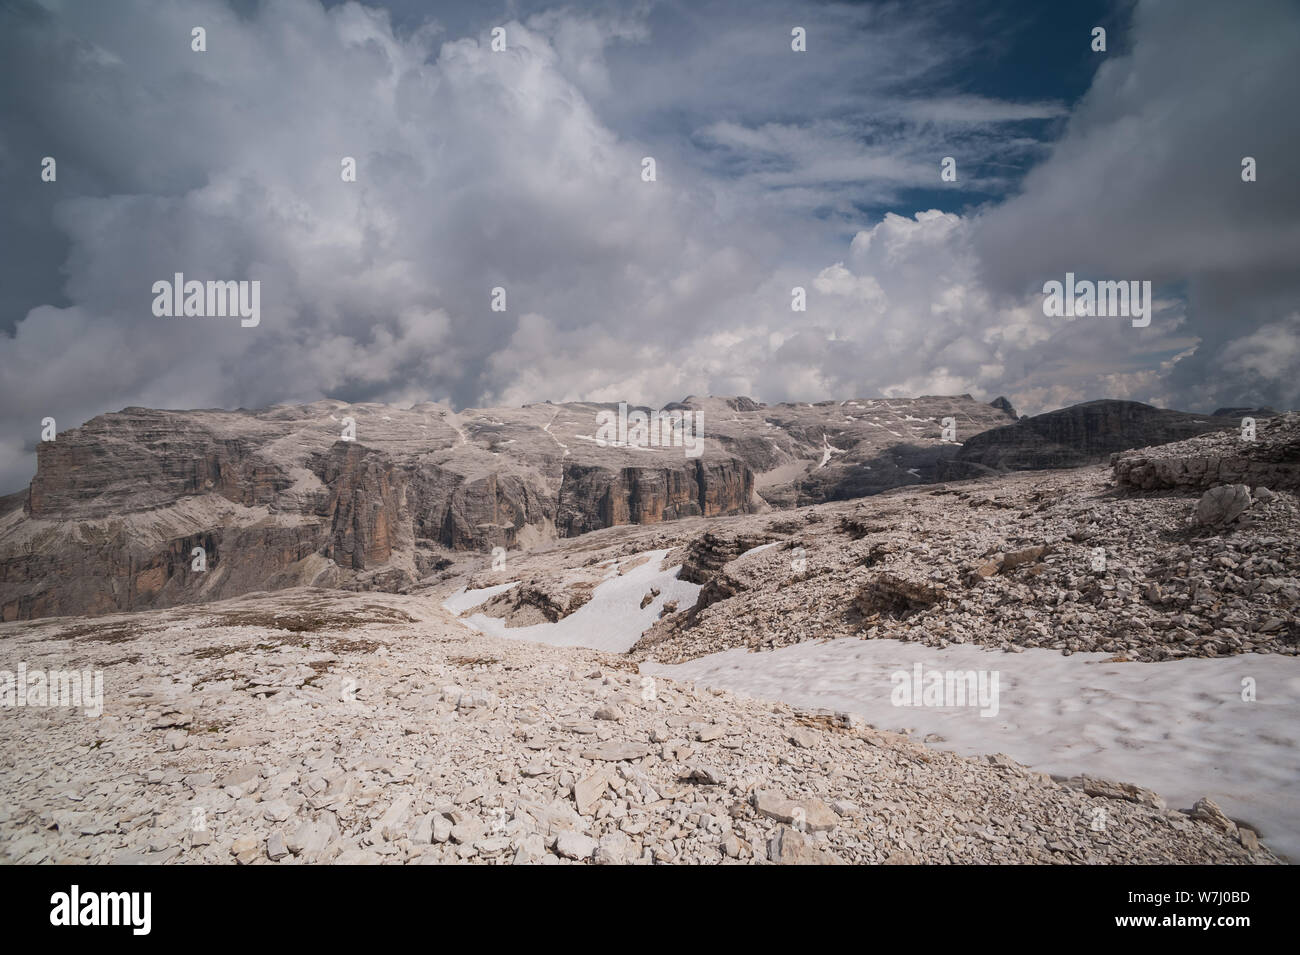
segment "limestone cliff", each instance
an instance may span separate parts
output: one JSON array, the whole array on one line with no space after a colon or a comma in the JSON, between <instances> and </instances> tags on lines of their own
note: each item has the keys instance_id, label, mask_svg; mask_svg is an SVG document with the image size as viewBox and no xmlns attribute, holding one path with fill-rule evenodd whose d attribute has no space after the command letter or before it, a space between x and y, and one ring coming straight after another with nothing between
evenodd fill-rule
<instances>
[{"instance_id":1,"label":"limestone cliff","mask_svg":"<svg viewBox=\"0 0 1300 955\"><path fill-rule=\"evenodd\" d=\"M936 478L939 464L956 453L958 444L942 438L943 420L951 417L962 439L1008 420L1003 410L960 396L766 405L747 398L688 398L665 409L697 420L704 440L698 456L672 441L604 440L597 423L619 406L573 403L462 411L427 402L410 408L328 401L250 411L129 409L98 417L38 446L38 472L27 491L0 499L0 615L5 619L145 609L299 585L399 591L470 554L530 547L616 525L716 516L858 496ZM206 565L195 570L196 547Z\"/></svg>"}]
</instances>

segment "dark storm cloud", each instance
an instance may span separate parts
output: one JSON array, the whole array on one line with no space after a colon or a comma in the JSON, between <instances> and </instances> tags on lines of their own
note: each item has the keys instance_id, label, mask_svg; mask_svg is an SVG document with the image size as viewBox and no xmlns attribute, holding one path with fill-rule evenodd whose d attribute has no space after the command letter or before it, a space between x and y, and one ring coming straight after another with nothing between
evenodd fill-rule
<instances>
[{"instance_id":1,"label":"dark storm cloud","mask_svg":"<svg viewBox=\"0 0 1300 955\"><path fill-rule=\"evenodd\" d=\"M1169 404L1208 411L1214 406L1267 402L1283 408L1300 406L1300 365L1292 336L1300 309L1300 181L1295 174L1300 147L1300 71L1300 11L1289 0L1264 0L1244 6L1166 0L1141 4L1135 9L1129 54L1106 59L1050 157L1026 177L1021 194L982 215L976 237L985 281L996 291L1021 292L1070 271L1116 278L1140 278L1186 290L1186 334L1201 340L1194 352L1174 365L1153 394ZM1249 156L1258 162L1258 181L1242 182L1242 159ZM1266 341L1277 345L1271 362L1247 360Z\"/></svg>"}]
</instances>

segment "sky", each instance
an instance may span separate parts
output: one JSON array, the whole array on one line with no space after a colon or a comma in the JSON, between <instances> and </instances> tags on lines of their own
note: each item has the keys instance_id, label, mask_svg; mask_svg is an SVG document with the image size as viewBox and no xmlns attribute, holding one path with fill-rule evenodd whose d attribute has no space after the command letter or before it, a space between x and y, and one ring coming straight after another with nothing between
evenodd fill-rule
<instances>
[{"instance_id":1,"label":"sky","mask_svg":"<svg viewBox=\"0 0 1300 955\"><path fill-rule=\"evenodd\" d=\"M1222 406L1300 407L1300 7L1295 0L845 3L686 0L598 2L323 3L319 0L0 0L0 494L26 485L46 416L62 430L121 407L247 408L324 398L479 407L565 399L663 404L690 395L745 395L768 402L969 393L985 401L1004 394L1024 414L1110 397L1205 413ZM1042 288L1070 272L1083 279L1151 281L1155 303L1146 328L1121 317L1048 317ZM260 282L261 320L155 316L153 284L179 272L188 279ZM342 157L356 160L356 181L343 181ZM806 310L792 310L793 288L806 290ZM941 179L944 157L955 160L956 181ZM1255 159L1255 181L1242 181L1243 158ZM1106 50L1093 50L1095 27L1106 30ZM803 28L806 50L792 50L794 28Z\"/></svg>"}]
</instances>

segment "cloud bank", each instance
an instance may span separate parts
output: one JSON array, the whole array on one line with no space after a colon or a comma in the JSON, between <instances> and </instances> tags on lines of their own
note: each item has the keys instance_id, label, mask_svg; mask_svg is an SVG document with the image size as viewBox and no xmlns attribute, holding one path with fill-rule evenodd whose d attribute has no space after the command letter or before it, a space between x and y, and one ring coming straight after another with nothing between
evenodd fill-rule
<instances>
[{"instance_id":1,"label":"cloud bank","mask_svg":"<svg viewBox=\"0 0 1300 955\"><path fill-rule=\"evenodd\" d=\"M938 24L886 6L828 7L809 25L809 53L791 53L786 13L759 3L744 17L719 5L564 8L493 20L461 36L434 22L397 30L385 9L294 0L235 9L222 3L54 3L11 5L0 33L0 186L14 202L4 264L9 290L0 320L0 491L26 483L43 416L65 428L121 406L247 407L320 398L483 405L541 400L629 400L659 404L691 394L747 394L769 401L949 393L1006 394L1025 412L1108 395L1206 411L1218 404L1300 405L1300 187L1288 173L1300 141L1293 106L1300 25L1287 4L1263 2L1246 18L1207 3L1139 3L1124 53L1106 54L1079 103L988 97L954 84L951 65L965 54ZM1068 271L1156 282L1157 314L1145 330L1118 319L1045 319L1040 286ZM154 317L151 285L180 271L195 279L259 279L263 320L252 330L233 320ZM959 183L939 183L939 159L958 157ZM1241 156L1258 158L1259 182L1241 183ZM58 159L57 181L39 182L41 157ZM490 26L504 26L508 49L492 52ZM207 52L190 49L192 27L206 28ZM356 158L357 182L341 180L342 157ZM656 158L657 181L642 180L642 157ZM493 288L506 289L507 311L491 310ZM791 310L793 288L806 289L807 311Z\"/></svg>"}]
</instances>

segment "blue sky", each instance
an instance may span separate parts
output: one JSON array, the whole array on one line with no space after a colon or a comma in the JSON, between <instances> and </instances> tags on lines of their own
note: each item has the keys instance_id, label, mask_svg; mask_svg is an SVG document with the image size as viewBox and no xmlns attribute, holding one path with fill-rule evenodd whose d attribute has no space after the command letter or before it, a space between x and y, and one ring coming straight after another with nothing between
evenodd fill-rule
<instances>
[{"instance_id":1,"label":"blue sky","mask_svg":"<svg viewBox=\"0 0 1300 955\"><path fill-rule=\"evenodd\" d=\"M323 397L403 403L431 399L462 407L544 400L623 400L660 404L691 394L745 394L767 401L953 393L1006 397L1030 414L1105 396L1208 412L1221 405L1300 405L1300 190L1295 173L1300 16L1291 0L1139 0L1113 3L413 2L9 0L0 10L0 184L6 203L0 285L0 492L27 481L43 416L66 428L122 406L251 407ZM1147 329L1117 318L1067 321L1043 316L1042 285L1066 274L1153 282L1158 302ZM261 281L261 325L153 316L151 285L180 271L198 278ZM340 181L341 157L357 159L358 182ZM1258 181L1241 182L1241 157L1258 159ZM957 160L957 182L939 180L943 156ZM807 30L807 52L789 49L793 26ZM1094 26L1108 30L1104 54L1089 49ZM489 309L492 288L508 290L507 311ZM807 289L807 311L791 311L793 287ZM39 178L45 156L57 158L57 181ZM190 49L194 26L207 30L207 51ZM656 159L657 181L640 179L644 156ZM507 50L490 49L492 28L506 29Z\"/></svg>"}]
</instances>

